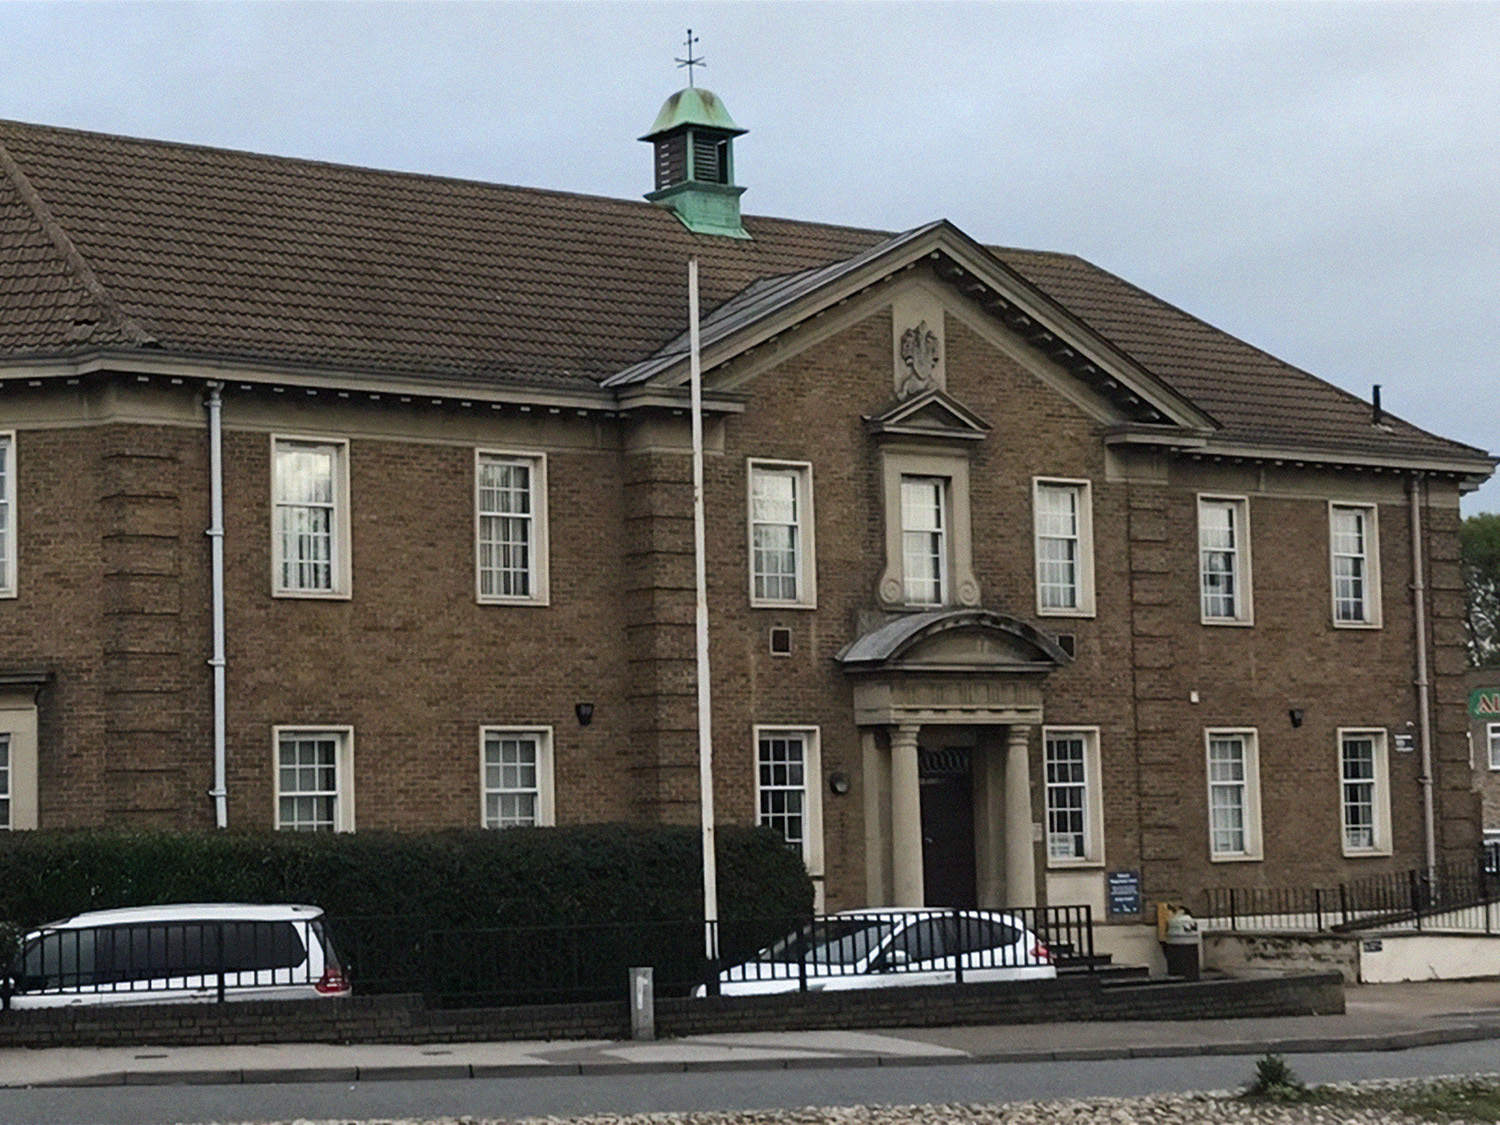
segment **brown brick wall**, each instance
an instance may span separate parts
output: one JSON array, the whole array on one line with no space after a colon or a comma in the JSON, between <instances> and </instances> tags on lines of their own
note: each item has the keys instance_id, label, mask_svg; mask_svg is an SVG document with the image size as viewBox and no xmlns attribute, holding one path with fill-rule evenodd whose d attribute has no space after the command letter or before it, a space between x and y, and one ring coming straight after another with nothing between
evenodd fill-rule
<instances>
[{"instance_id":1,"label":"brown brick wall","mask_svg":"<svg viewBox=\"0 0 1500 1125\"><path fill-rule=\"evenodd\" d=\"M274 823L272 728L279 724L353 728L357 826L394 829L479 823L479 725L548 725L554 732L559 821L697 819L691 492L685 419L665 413L640 424L339 399L300 399L234 390L225 399L230 824L262 828ZM1107 452L1097 419L953 315L946 320L947 391L993 427L971 453L973 563L984 606L1076 638L1076 659L1046 683L1047 722L1100 727L1107 867L1141 869L1148 899L1178 898L1203 885L1300 883L1408 867L1422 862L1420 755L1390 754L1394 855L1345 861L1339 848L1337 728L1415 723L1409 513L1399 477ZM47 424L17 423L20 597L0 606L0 659L11 668L47 667L56 675L40 702L42 825L129 823L211 824L207 440L196 388L141 392L68 392L27 407ZM802 350L794 333L781 361L738 387L750 406L711 430L706 470L717 812L728 823L754 820L754 725L817 725L824 775L843 771L855 782L848 796L823 795L829 907L859 905L865 896L862 761L849 681L832 658L870 625L885 554L879 453L862 420L892 405L891 314L878 302ZM271 597L270 434L348 439L353 590L346 601ZM545 607L477 605L474 592L474 448L544 452L548 459L551 603ZM1439 847L1461 853L1477 834L1464 734L1456 495L1451 485L1432 483L1423 513L1428 569ZM812 463L817 552L817 609L751 608L747 577L746 460L754 456ZM1097 615L1041 618L1036 614L1031 495L1034 475L1087 479L1092 487ZM1208 860L1204 727L1258 729L1265 861L1216 865ZM1196 496L1201 490L1249 497L1255 626L1202 626L1197 595ZM1379 501L1383 628L1335 629L1329 620L1328 500ZM769 654L770 627L790 629L791 656ZM1033 740L1034 809L1042 810L1039 737ZM594 724L579 727L573 704L594 702Z\"/></svg>"}]
</instances>

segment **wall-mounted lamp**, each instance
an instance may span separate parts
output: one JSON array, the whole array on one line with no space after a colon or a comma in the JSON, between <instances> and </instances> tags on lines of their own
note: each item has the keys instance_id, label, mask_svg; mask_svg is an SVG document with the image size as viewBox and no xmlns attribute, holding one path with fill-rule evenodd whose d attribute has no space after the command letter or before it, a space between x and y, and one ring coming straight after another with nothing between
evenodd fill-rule
<instances>
[{"instance_id":1,"label":"wall-mounted lamp","mask_svg":"<svg viewBox=\"0 0 1500 1125\"><path fill-rule=\"evenodd\" d=\"M575 704L575 715L580 726L587 726L591 724L594 712L594 704L591 702L580 702Z\"/></svg>"},{"instance_id":2,"label":"wall-mounted lamp","mask_svg":"<svg viewBox=\"0 0 1500 1125\"><path fill-rule=\"evenodd\" d=\"M846 795L850 790L851 783L848 774L840 771L832 773L829 777L829 788L834 795L841 796Z\"/></svg>"},{"instance_id":3,"label":"wall-mounted lamp","mask_svg":"<svg viewBox=\"0 0 1500 1125\"><path fill-rule=\"evenodd\" d=\"M1299 728L1303 725L1304 713L1303 709L1299 708L1291 708L1288 712L1290 723L1293 728Z\"/></svg>"}]
</instances>

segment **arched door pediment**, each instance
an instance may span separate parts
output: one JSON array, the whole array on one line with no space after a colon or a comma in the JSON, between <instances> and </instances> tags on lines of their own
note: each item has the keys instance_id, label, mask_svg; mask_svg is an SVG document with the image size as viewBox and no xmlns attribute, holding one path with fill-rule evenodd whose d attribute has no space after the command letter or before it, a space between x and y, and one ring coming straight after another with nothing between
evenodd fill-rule
<instances>
[{"instance_id":1,"label":"arched door pediment","mask_svg":"<svg viewBox=\"0 0 1500 1125\"><path fill-rule=\"evenodd\" d=\"M985 609L940 609L897 617L851 643L836 657L854 680L856 721L861 725L900 723L1039 723L1042 718L1042 681L1047 674L1072 660L1052 639L1017 618Z\"/></svg>"}]
</instances>

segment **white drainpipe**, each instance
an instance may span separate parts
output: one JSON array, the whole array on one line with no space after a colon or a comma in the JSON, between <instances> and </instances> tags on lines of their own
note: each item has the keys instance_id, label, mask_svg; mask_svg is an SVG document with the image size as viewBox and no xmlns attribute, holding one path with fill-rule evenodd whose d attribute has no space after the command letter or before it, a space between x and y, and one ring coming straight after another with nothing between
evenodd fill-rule
<instances>
[{"instance_id":1,"label":"white drainpipe","mask_svg":"<svg viewBox=\"0 0 1500 1125\"><path fill-rule=\"evenodd\" d=\"M1422 484L1420 476L1413 476L1409 483L1410 517L1412 552L1412 581L1416 659L1416 683L1418 698L1418 715L1421 746L1421 782L1423 797L1426 866L1430 878L1436 875L1436 860L1433 763L1431 743L1432 736L1423 560L1423 539L1420 502Z\"/></svg>"},{"instance_id":2,"label":"white drainpipe","mask_svg":"<svg viewBox=\"0 0 1500 1125\"><path fill-rule=\"evenodd\" d=\"M215 802L216 827L227 828L226 753L226 687L223 524L222 383L209 382L207 402L210 444L211 525L207 532L211 546L211 568L213 655L209 663L213 670L214 706L214 786L210 793Z\"/></svg>"}]
</instances>

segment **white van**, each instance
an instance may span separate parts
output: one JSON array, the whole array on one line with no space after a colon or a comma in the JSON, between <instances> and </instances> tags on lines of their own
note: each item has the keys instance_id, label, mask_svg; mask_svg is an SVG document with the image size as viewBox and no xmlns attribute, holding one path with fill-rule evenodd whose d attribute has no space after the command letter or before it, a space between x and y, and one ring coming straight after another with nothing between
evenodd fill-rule
<instances>
[{"instance_id":1,"label":"white van","mask_svg":"<svg viewBox=\"0 0 1500 1125\"><path fill-rule=\"evenodd\" d=\"M4 983L4 998L9 1008L28 1009L84 1005L124 1005L238 1000L338 998L352 991L325 928L322 909L305 905L178 904L89 912L45 925L25 936Z\"/></svg>"}]
</instances>

